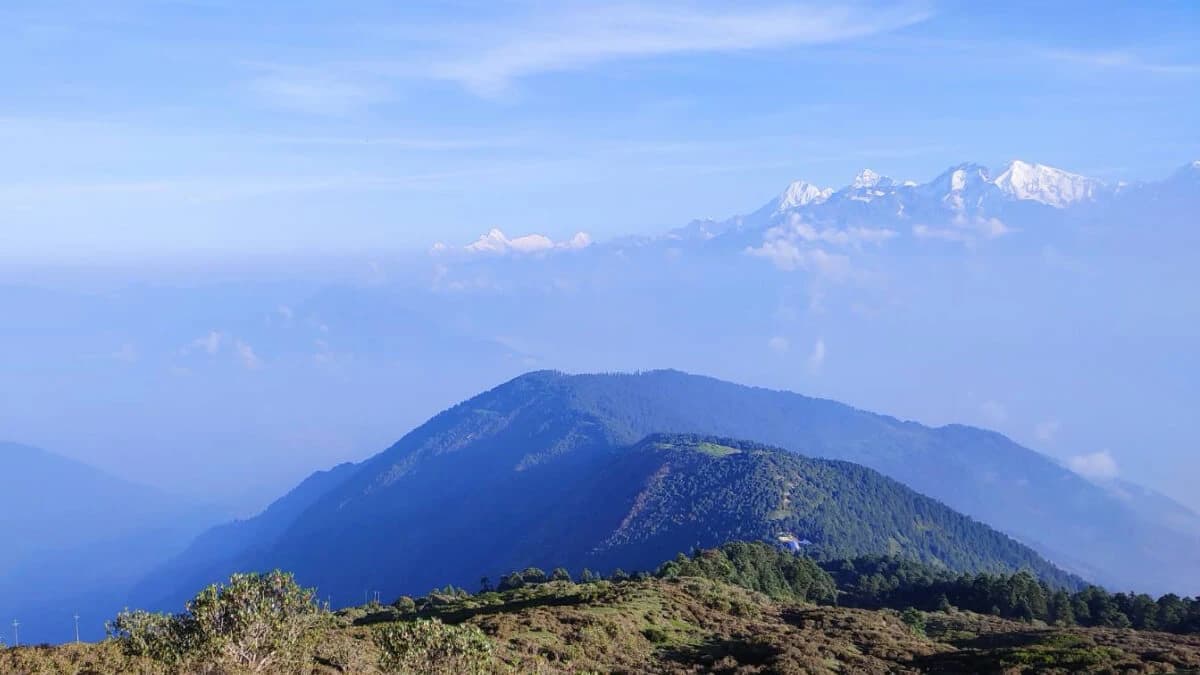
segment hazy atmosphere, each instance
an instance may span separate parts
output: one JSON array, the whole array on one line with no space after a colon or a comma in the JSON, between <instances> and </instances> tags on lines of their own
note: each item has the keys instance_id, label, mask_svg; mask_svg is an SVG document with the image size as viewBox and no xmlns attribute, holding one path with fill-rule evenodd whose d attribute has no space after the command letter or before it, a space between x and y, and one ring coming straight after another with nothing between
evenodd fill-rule
<instances>
[{"instance_id":1,"label":"hazy atmosphere","mask_svg":"<svg viewBox=\"0 0 1200 675\"><path fill-rule=\"evenodd\" d=\"M606 444L625 447L657 432L715 434L863 464L1011 536L1040 562L1117 591L1200 594L1200 586L1178 587L1200 559L1200 427L1200 267L1200 8L1195 4L892 2L847 3L235 2L222 0L17 2L0 6L0 327L0 497L11 536L0 556L0 627L33 602L16 591L154 530L141 568L110 572L147 604L178 596L164 568L199 586L218 579L163 566L210 526L258 515L313 473L377 456L442 411L528 372L619 373L672 370L838 402L887 417L819 416L788 430L784 397L745 417L696 416L712 400L762 403L754 389L706 397L658 372L641 389L580 380L545 385L567 410L606 420ZM327 532L367 506L348 497L346 510L310 508L272 548L236 559L288 568L346 605L365 585L412 593L349 563L342 577L300 554L303 532ZM1138 561L1187 550L1144 574L1032 526L1039 519L1099 530L1117 521L1145 535ZM963 475L914 471L942 443L954 446L954 469L1030 508L1025 521L945 488ZM996 460L992 435L950 441L951 423L997 432L1038 454L1024 464ZM130 497L121 527L92 529L84 514L116 493ZM521 473L579 440L571 435L513 458ZM521 421L527 410L504 388L479 409ZM1049 516L1038 500L1068 481L1079 497ZM39 524L79 516L79 535L53 541ZM36 481L21 447L65 463ZM544 559L515 549L489 564L521 568ZM450 415L466 440L493 430ZM826 433L833 420L867 430L861 437ZM34 628L29 635L59 643L66 628ZM475 583L474 560L445 570ZM87 595L106 610L131 595ZM613 412L618 407L645 394L644 409ZM657 408L695 397L697 409ZM358 546L347 520L339 542ZM362 472L340 486L373 485Z\"/></svg>"},{"instance_id":2,"label":"hazy atmosphere","mask_svg":"<svg viewBox=\"0 0 1200 675\"><path fill-rule=\"evenodd\" d=\"M526 369L621 370L668 366L823 396L929 423L966 422L1004 431L1040 450L1104 474L1122 472L1200 508L1189 486L1200 467L1189 412L1200 404L1194 343L1198 335L1195 211L1171 214L1178 222L1125 222L1115 233L1062 235L1054 223L958 242L916 241L910 228L881 241L812 241L847 271L787 264L748 285L703 277L715 265L771 268L772 260L677 243L633 279L603 274L629 236L658 237L695 219L751 213L795 179L840 189L864 169L922 184L963 161L998 167L1017 157L1117 184L1164 178L1200 155L1197 14L1189 3L1119 8L1086 3L979 8L963 3L873 4L820 8L774 3L739 6L461 3L409 11L386 4L204 2L15 3L3 10L8 83L0 129L7 159L0 196L5 400L0 415L8 436L169 488L212 492L280 486L318 466L367 456L445 405ZM434 368L395 335L444 328L480 346ZM676 294L655 336L624 330L637 320L604 314L665 285ZM538 234L564 245L582 231L596 251L533 251L499 241L439 257L434 245L462 248L495 227L511 238ZM387 297L387 309L367 323L321 314L314 302L333 293ZM276 470L230 477L227 462L269 462ZM447 282L484 255L492 258L475 281ZM502 309L511 303L547 324ZM586 264L548 258L586 254Z\"/></svg>"}]
</instances>

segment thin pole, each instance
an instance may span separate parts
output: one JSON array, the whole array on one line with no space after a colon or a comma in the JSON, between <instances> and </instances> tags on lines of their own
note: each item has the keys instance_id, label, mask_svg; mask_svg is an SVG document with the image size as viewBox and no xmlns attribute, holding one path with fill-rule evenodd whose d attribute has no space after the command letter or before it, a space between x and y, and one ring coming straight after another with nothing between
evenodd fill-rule
<instances>
[{"instance_id":1,"label":"thin pole","mask_svg":"<svg viewBox=\"0 0 1200 675\"><path fill-rule=\"evenodd\" d=\"M19 622L14 619L12 623L14 630L14 647L20 647L19 638Z\"/></svg>"},{"instance_id":2,"label":"thin pole","mask_svg":"<svg viewBox=\"0 0 1200 675\"><path fill-rule=\"evenodd\" d=\"M80 615L76 612L73 617L74 618L75 634L75 643L80 644L79 623Z\"/></svg>"}]
</instances>

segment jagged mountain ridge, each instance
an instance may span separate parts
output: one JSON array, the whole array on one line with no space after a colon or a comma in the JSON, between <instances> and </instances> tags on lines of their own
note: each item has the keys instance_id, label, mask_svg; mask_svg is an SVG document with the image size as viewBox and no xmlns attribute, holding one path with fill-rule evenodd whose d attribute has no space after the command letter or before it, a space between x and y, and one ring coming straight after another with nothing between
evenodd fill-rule
<instances>
[{"instance_id":1,"label":"jagged mountain ridge","mask_svg":"<svg viewBox=\"0 0 1200 675\"><path fill-rule=\"evenodd\" d=\"M1109 211L1127 215L1146 213L1157 220L1156 206L1181 201L1200 205L1200 161L1188 163L1161 181L1131 183L1103 181L1039 163L1014 160L994 170L975 163L954 165L927 182L899 181L866 168L842 188L821 187L804 180L793 181L780 194L755 211L723 220L709 219L697 220L666 235L669 240L709 240L723 238L746 244L767 229L801 222L838 228L853 227L893 228L897 235L912 235L916 238L948 238L955 229L930 235L930 228L948 227L993 238L1026 225L1046 226L1066 222L1104 220ZM983 229L989 221L1005 224L1004 228Z\"/></svg>"}]
</instances>

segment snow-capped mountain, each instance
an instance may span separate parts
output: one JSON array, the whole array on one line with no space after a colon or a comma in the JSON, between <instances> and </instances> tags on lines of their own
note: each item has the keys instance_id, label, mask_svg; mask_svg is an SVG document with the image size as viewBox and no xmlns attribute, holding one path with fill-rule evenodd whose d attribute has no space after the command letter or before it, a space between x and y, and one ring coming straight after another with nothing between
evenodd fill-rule
<instances>
[{"instance_id":1,"label":"snow-capped mountain","mask_svg":"<svg viewBox=\"0 0 1200 675\"><path fill-rule=\"evenodd\" d=\"M994 170L974 162L951 166L927 182L901 181L869 169L862 170L845 186L835 189L798 179L756 210L724 219L700 219L660 236L623 237L593 248L598 252L656 245L676 247L689 242L726 250L743 251L768 245L778 247L786 243L864 246L928 245L944 242L972 245L985 241L1018 239L1040 247L1101 228L1118 229L1134 226L1185 227L1191 236L1200 236L1200 165L1200 161L1189 162L1160 181L1113 183L1037 163L1014 160ZM469 250L581 250L593 242L585 235L557 243L539 235L506 240L501 232L491 232L465 248Z\"/></svg>"},{"instance_id":2,"label":"snow-capped mountain","mask_svg":"<svg viewBox=\"0 0 1200 675\"><path fill-rule=\"evenodd\" d=\"M792 182L779 197L775 203L775 211L780 211L812 204L818 204L827 200L834 192L832 188L820 188L810 183L801 180Z\"/></svg>"},{"instance_id":3,"label":"snow-capped mountain","mask_svg":"<svg viewBox=\"0 0 1200 675\"><path fill-rule=\"evenodd\" d=\"M1116 224L1136 220L1174 222L1200 211L1200 162L1190 162L1162 181L1129 184L1108 182L1042 164L1015 160L994 170L980 164L966 163L950 167L928 182L900 181L867 168L856 175L850 183L838 189L824 188L803 180L796 180L756 211L722 220L700 220L670 232L668 240L712 241L735 247L753 246L801 225L829 240L841 238L837 233L875 229L918 239L968 243L1005 237L1016 232L1062 231L1060 226L1072 223Z\"/></svg>"},{"instance_id":4,"label":"snow-capped mountain","mask_svg":"<svg viewBox=\"0 0 1200 675\"><path fill-rule=\"evenodd\" d=\"M1014 199L1034 201L1061 209L1077 202L1094 201L1098 196L1107 192L1111 192L1111 188L1101 181L1040 164L1032 164L1019 160L1014 160L1007 165L992 182L1004 193Z\"/></svg>"}]
</instances>

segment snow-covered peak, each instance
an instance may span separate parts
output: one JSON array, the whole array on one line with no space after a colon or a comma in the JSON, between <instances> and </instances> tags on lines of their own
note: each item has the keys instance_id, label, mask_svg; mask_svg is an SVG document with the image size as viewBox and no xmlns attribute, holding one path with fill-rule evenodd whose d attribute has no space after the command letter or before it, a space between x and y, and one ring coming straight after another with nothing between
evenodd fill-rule
<instances>
[{"instance_id":1,"label":"snow-covered peak","mask_svg":"<svg viewBox=\"0 0 1200 675\"><path fill-rule=\"evenodd\" d=\"M531 254L555 250L576 250L586 248L593 243L591 236L585 232L578 232L570 239L556 242L546 235L534 233L510 238L500 228L493 228L470 244L466 245L462 250L470 254ZM452 250L445 244L437 241L431 251L436 254L441 254Z\"/></svg>"},{"instance_id":2,"label":"snow-covered peak","mask_svg":"<svg viewBox=\"0 0 1200 675\"><path fill-rule=\"evenodd\" d=\"M892 178L882 175L870 169L863 169L854 179L852 183L841 191L850 201L870 202L894 192L898 184Z\"/></svg>"},{"instance_id":3,"label":"snow-covered peak","mask_svg":"<svg viewBox=\"0 0 1200 675\"><path fill-rule=\"evenodd\" d=\"M811 204L818 204L827 200L834 191L830 188L820 188L805 181L799 180L791 183L779 197L777 211L781 211Z\"/></svg>"},{"instance_id":4,"label":"snow-covered peak","mask_svg":"<svg viewBox=\"0 0 1200 675\"><path fill-rule=\"evenodd\" d=\"M927 199L936 200L945 206L960 212L980 206L982 200L986 198L989 192L993 192L997 189L991 182L990 174L987 168L977 164L965 163L948 169L928 183L916 187L916 193Z\"/></svg>"},{"instance_id":5,"label":"snow-covered peak","mask_svg":"<svg viewBox=\"0 0 1200 675\"><path fill-rule=\"evenodd\" d=\"M1180 167L1168 177L1164 183L1174 185L1181 185L1193 187L1200 183L1200 161L1192 161Z\"/></svg>"},{"instance_id":6,"label":"snow-covered peak","mask_svg":"<svg viewBox=\"0 0 1200 675\"><path fill-rule=\"evenodd\" d=\"M953 192L962 192L975 187L983 185L991 181L989 170L981 165L970 163L965 163L952 167L944 172L928 184L932 189L943 194Z\"/></svg>"},{"instance_id":7,"label":"snow-covered peak","mask_svg":"<svg viewBox=\"0 0 1200 675\"><path fill-rule=\"evenodd\" d=\"M1102 186L1100 181L1044 165L1015 160L1008 164L993 182L1002 191L1014 199L1035 201L1058 208L1062 208L1074 203L1093 200Z\"/></svg>"},{"instance_id":8,"label":"snow-covered peak","mask_svg":"<svg viewBox=\"0 0 1200 675\"><path fill-rule=\"evenodd\" d=\"M855 178L850 187L857 189L862 189L875 188L885 181L891 183L890 179L885 177L870 169L863 169Z\"/></svg>"},{"instance_id":9,"label":"snow-covered peak","mask_svg":"<svg viewBox=\"0 0 1200 675\"><path fill-rule=\"evenodd\" d=\"M965 165L955 168L950 175L950 189L953 191L964 191L970 186L988 181L989 176L986 168L975 165Z\"/></svg>"}]
</instances>

